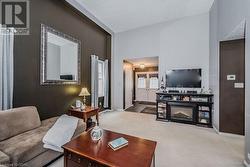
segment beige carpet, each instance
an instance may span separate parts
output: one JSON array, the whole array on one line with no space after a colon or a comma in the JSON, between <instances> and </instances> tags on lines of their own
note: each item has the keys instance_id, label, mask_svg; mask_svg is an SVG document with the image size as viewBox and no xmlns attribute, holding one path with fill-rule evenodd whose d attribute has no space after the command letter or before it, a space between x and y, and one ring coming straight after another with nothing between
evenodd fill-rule
<instances>
[{"instance_id":1,"label":"beige carpet","mask_svg":"<svg viewBox=\"0 0 250 167\"><path fill-rule=\"evenodd\" d=\"M155 115L127 112L108 112L100 116L100 124L102 128L132 135L157 141L156 158L156 167L243 167L244 151L244 137L217 135L213 129L202 128L190 125L155 121ZM61 159L51 166L54 167L63 167L63 160Z\"/></svg>"}]
</instances>

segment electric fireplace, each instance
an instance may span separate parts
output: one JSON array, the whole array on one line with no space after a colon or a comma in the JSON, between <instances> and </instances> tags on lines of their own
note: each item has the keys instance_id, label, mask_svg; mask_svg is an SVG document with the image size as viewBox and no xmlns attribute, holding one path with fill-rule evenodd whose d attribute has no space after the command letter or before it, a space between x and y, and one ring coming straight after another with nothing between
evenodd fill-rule
<instances>
[{"instance_id":1,"label":"electric fireplace","mask_svg":"<svg viewBox=\"0 0 250 167\"><path fill-rule=\"evenodd\" d=\"M170 109L171 107L170 111L171 111L170 115L172 120L181 121L190 122L194 122L195 120L195 106L193 105L186 104L180 105L181 104L176 105L178 104L171 105L170 103Z\"/></svg>"}]
</instances>

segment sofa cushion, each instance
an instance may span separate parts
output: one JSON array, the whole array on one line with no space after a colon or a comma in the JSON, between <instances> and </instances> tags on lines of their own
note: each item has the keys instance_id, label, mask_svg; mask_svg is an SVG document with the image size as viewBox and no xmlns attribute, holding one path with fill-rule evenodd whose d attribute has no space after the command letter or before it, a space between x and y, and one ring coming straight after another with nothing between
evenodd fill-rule
<instances>
[{"instance_id":1,"label":"sofa cushion","mask_svg":"<svg viewBox=\"0 0 250 167\"><path fill-rule=\"evenodd\" d=\"M12 163L23 163L29 161L35 157L41 154L46 151L48 150L44 148L43 147L42 139L47 132L54 124L58 118L59 117L54 117L49 119L42 121L42 125L38 128L35 129L16 136L1 142L0 143L0 149L8 155L10 156L10 159ZM80 135L76 133L80 133L85 130L86 125L80 120L79 119L77 128L75 132L74 136L78 135Z\"/></svg>"},{"instance_id":2,"label":"sofa cushion","mask_svg":"<svg viewBox=\"0 0 250 167\"><path fill-rule=\"evenodd\" d=\"M37 111L36 107L33 107L29 106L31 107L22 107L8 110L4 111L0 111L0 120L1 124L0 129L0 141L1 141L14 136L22 133L36 128L40 126L41 124L40 118Z\"/></svg>"},{"instance_id":3,"label":"sofa cushion","mask_svg":"<svg viewBox=\"0 0 250 167\"><path fill-rule=\"evenodd\" d=\"M47 150L43 148L42 138L46 133L53 125L57 119L58 118L51 118L49 122L38 128L34 129L18 135L8 139L1 142L0 143L0 150L10 156L10 159L12 163L23 163L42 153L46 151Z\"/></svg>"},{"instance_id":4,"label":"sofa cushion","mask_svg":"<svg viewBox=\"0 0 250 167\"><path fill-rule=\"evenodd\" d=\"M45 167L43 166L47 167L49 163L56 159L57 158L63 155L63 153L54 151L52 150L46 150L48 151L44 152L38 156L37 156L31 160L27 162L24 163L24 167ZM59 164L58 166L60 166Z\"/></svg>"},{"instance_id":5,"label":"sofa cushion","mask_svg":"<svg viewBox=\"0 0 250 167\"><path fill-rule=\"evenodd\" d=\"M10 160L9 156L4 153L0 151L0 167L1 167L2 164L2 166L5 165L9 164Z\"/></svg>"}]
</instances>

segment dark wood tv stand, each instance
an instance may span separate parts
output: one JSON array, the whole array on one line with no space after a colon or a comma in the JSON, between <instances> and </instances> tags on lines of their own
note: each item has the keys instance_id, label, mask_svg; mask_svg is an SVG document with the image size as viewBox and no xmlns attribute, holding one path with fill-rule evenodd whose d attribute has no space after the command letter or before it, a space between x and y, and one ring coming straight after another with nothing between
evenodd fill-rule
<instances>
[{"instance_id":1,"label":"dark wood tv stand","mask_svg":"<svg viewBox=\"0 0 250 167\"><path fill-rule=\"evenodd\" d=\"M188 93L176 93L158 92L157 95L157 101L156 105L157 111L157 115L156 119L160 121L170 121L184 123L192 124L196 125L200 125L208 127L212 127L212 116L213 98L213 94Z\"/></svg>"}]
</instances>

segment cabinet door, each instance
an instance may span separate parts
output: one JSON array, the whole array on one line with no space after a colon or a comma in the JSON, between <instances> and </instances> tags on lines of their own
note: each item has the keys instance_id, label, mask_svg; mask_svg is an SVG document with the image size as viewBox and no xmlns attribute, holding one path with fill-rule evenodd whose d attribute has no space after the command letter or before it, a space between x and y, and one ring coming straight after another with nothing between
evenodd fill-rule
<instances>
[{"instance_id":1,"label":"cabinet door","mask_svg":"<svg viewBox=\"0 0 250 167\"><path fill-rule=\"evenodd\" d=\"M89 159L81 156L74 153L67 152L66 154L65 152L65 158L64 156L65 162L65 167L105 167L105 165L100 164Z\"/></svg>"},{"instance_id":2,"label":"cabinet door","mask_svg":"<svg viewBox=\"0 0 250 167\"><path fill-rule=\"evenodd\" d=\"M160 119L167 119L167 106L165 102L157 102L157 118Z\"/></svg>"}]
</instances>

